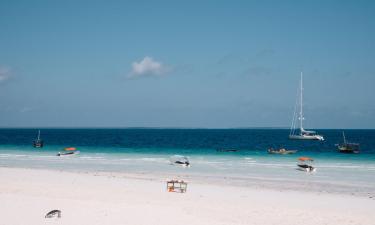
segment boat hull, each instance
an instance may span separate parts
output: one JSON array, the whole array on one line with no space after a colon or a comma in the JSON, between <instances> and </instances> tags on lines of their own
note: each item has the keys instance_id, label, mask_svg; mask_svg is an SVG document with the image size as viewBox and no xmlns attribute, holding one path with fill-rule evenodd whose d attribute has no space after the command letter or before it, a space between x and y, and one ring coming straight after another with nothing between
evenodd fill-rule
<instances>
[{"instance_id":1,"label":"boat hull","mask_svg":"<svg viewBox=\"0 0 375 225\"><path fill-rule=\"evenodd\" d=\"M351 154L355 153L359 153L360 149L359 144L355 143L344 143L342 144L338 144L338 149L340 153L347 153Z\"/></svg>"},{"instance_id":2,"label":"boat hull","mask_svg":"<svg viewBox=\"0 0 375 225\"><path fill-rule=\"evenodd\" d=\"M74 151L76 152L61 152L57 153L57 156L61 157L68 156L72 156L77 155L81 152L78 151Z\"/></svg>"},{"instance_id":3,"label":"boat hull","mask_svg":"<svg viewBox=\"0 0 375 225\"><path fill-rule=\"evenodd\" d=\"M316 168L310 165L304 164L298 164L298 168L297 169L302 171L309 172L315 172L316 170Z\"/></svg>"},{"instance_id":4,"label":"boat hull","mask_svg":"<svg viewBox=\"0 0 375 225\"><path fill-rule=\"evenodd\" d=\"M339 150L340 153L351 154L358 154L359 152L360 151L348 150Z\"/></svg>"},{"instance_id":5,"label":"boat hull","mask_svg":"<svg viewBox=\"0 0 375 225\"><path fill-rule=\"evenodd\" d=\"M42 148L44 144L43 141L39 140L33 142L33 147L36 148Z\"/></svg>"},{"instance_id":6,"label":"boat hull","mask_svg":"<svg viewBox=\"0 0 375 225\"><path fill-rule=\"evenodd\" d=\"M317 135L289 135L289 139L298 140L313 140L324 141L324 140L323 136Z\"/></svg>"},{"instance_id":7,"label":"boat hull","mask_svg":"<svg viewBox=\"0 0 375 225\"><path fill-rule=\"evenodd\" d=\"M297 150L286 150L282 151L278 150L268 150L268 153L271 154L279 154L283 155L288 154L293 154L297 152Z\"/></svg>"}]
</instances>

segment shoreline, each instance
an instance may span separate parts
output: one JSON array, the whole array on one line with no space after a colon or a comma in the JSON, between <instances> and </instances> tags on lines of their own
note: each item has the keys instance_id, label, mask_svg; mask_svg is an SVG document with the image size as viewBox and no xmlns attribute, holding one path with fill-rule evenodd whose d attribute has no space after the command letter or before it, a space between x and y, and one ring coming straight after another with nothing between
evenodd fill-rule
<instances>
[{"instance_id":1,"label":"shoreline","mask_svg":"<svg viewBox=\"0 0 375 225\"><path fill-rule=\"evenodd\" d=\"M189 179L187 192L183 194L167 192L165 180L161 177L147 178L143 176L127 174L103 173L61 171L38 169L4 168L0 166L0 178L2 182L0 189L0 210L2 214L0 222L7 225L24 224L40 224L48 222L63 224L146 224L162 225L181 223L188 223L193 225L210 224L216 225L245 224L277 224L286 225L303 223L308 225L325 224L356 224L371 225L375 219L375 215L372 213L375 203L372 199L355 196L308 192L302 190L294 191L288 191L283 189L273 190L261 187L256 188L252 187L224 185L220 183L202 183L194 179ZM49 210L58 209L62 211L62 217L58 219L45 219L44 216Z\"/></svg>"},{"instance_id":2,"label":"shoreline","mask_svg":"<svg viewBox=\"0 0 375 225\"><path fill-rule=\"evenodd\" d=\"M367 186L351 185L344 182L341 184L337 183L330 183L323 181L303 180L298 182L284 178L277 179L268 177L244 177L229 175L222 175L204 174L200 175L188 173L184 174L178 171L180 173L155 172L151 173L143 172L136 173L136 172L101 171L79 170L67 170L48 168L30 168L12 167L0 166L0 171L3 169L8 169L38 171L45 171L62 173L67 174L81 174L90 176L107 177L146 181L161 182L165 182L166 180L175 179L183 180L197 184L204 185L212 185L232 187L247 188L255 190L260 190L281 191L302 193L323 194L343 196L350 196L370 199L375 201L375 188L371 186ZM306 176L311 176L311 174L306 173Z\"/></svg>"}]
</instances>

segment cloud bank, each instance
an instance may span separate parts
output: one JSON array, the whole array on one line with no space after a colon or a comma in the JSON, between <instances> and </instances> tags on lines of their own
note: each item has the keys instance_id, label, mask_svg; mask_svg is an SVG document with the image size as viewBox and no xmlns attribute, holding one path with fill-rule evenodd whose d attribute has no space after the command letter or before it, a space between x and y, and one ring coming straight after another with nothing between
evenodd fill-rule
<instances>
[{"instance_id":1,"label":"cloud bank","mask_svg":"<svg viewBox=\"0 0 375 225\"><path fill-rule=\"evenodd\" d=\"M166 74L169 70L167 67L160 62L156 61L152 57L146 56L139 62L133 62L132 65L132 69L128 76L130 78L146 77L146 76L150 77L151 76L158 76Z\"/></svg>"}]
</instances>

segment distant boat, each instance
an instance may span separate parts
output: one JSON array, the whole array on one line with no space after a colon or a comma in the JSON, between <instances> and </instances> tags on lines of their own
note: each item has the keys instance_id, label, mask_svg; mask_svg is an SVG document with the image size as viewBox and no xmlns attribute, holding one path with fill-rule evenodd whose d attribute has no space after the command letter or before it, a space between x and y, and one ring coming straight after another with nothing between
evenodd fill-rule
<instances>
[{"instance_id":1,"label":"distant boat","mask_svg":"<svg viewBox=\"0 0 375 225\"><path fill-rule=\"evenodd\" d=\"M271 148L269 150L268 148L268 153L271 154L293 154L297 152L297 150L287 150L283 148L279 149L275 149Z\"/></svg>"},{"instance_id":2,"label":"distant boat","mask_svg":"<svg viewBox=\"0 0 375 225\"><path fill-rule=\"evenodd\" d=\"M308 157L300 157L299 159L298 157L299 163L296 165L298 166L298 170L300 170L308 172L315 172L316 170L316 168L312 166L313 159Z\"/></svg>"},{"instance_id":3,"label":"distant boat","mask_svg":"<svg viewBox=\"0 0 375 225\"><path fill-rule=\"evenodd\" d=\"M343 134L343 138L344 142L340 144L337 144L337 145L339 152L344 153L359 153L360 149L360 145L357 143L351 143L347 142L345 136L344 131Z\"/></svg>"},{"instance_id":4,"label":"distant boat","mask_svg":"<svg viewBox=\"0 0 375 225\"><path fill-rule=\"evenodd\" d=\"M33 142L33 147L38 148L42 148L44 144L43 140L40 139L40 130L38 130L38 134L37 139L36 138Z\"/></svg>"},{"instance_id":5,"label":"distant boat","mask_svg":"<svg viewBox=\"0 0 375 225\"><path fill-rule=\"evenodd\" d=\"M322 141L324 140L323 136L319 135L314 131L309 131L304 129L303 126L303 119L304 121L303 112L303 76L301 71L300 91L299 98L299 103L297 100L295 107L291 128L290 132L289 139L300 140L317 140ZM299 106L299 114L297 114L296 109L297 111L297 106ZM296 127L298 122L296 121L299 120L299 128Z\"/></svg>"},{"instance_id":6,"label":"distant boat","mask_svg":"<svg viewBox=\"0 0 375 225\"><path fill-rule=\"evenodd\" d=\"M64 151L60 152L57 153L57 156L69 156L76 155L80 153L80 151L77 151L76 148L72 147L67 147L69 148L64 148Z\"/></svg>"}]
</instances>

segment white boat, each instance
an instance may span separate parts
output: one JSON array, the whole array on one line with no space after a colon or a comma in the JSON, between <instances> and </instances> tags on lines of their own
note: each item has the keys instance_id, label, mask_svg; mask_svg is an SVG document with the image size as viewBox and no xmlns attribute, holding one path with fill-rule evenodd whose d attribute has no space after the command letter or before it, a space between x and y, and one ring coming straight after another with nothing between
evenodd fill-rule
<instances>
[{"instance_id":1,"label":"white boat","mask_svg":"<svg viewBox=\"0 0 375 225\"><path fill-rule=\"evenodd\" d=\"M303 126L303 119L304 121L303 112L303 75L301 71L300 92L296 102L293 118L289 136L289 139L302 140L316 140L323 141L324 139L323 135L319 135L314 131L309 131L304 129ZM299 113L297 113L297 107L299 107ZM298 120L299 120L299 127L297 127Z\"/></svg>"},{"instance_id":2,"label":"white boat","mask_svg":"<svg viewBox=\"0 0 375 225\"><path fill-rule=\"evenodd\" d=\"M81 152L79 151L64 152L66 151L62 152L58 152L57 155L58 156L62 157L63 156L70 156L77 155Z\"/></svg>"},{"instance_id":3,"label":"white boat","mask_svg":"<svg viewBox=\"0 0 375 225\"><path fill-rule=\"evenodd\" d=\"M170 160L171 164L178 165L185 167L190 167L190 163L188 157L179 155L175 155L170 158Z\"/></svg>"},{"instance_id":4,"label":"white boat","mask_svg":"<svg viewBox=\"0 0 375 225\"><path fill-rule=\"evenodd\" d=\"M302 171L309 172L315 172L316 170L316 169L313 165L312 167L312 162L315 161L311 158L307 157L300 157L299 159L298 157L299 163L297 164L298 168L297 169Z\"/></svg>"},{"instance_id":5,"label":"white boat","mask_svg":"<svg viewBox=\"0 0 375 225\"><path fill-rule=\"evenodd\" d=\"M80 151L76 151L78 150L74 147L66 147L68 148L64 148L64 150L60 152L57 153L57 156L70 156L77 155L81 152Z\"/></svg>"}]
</instances>

